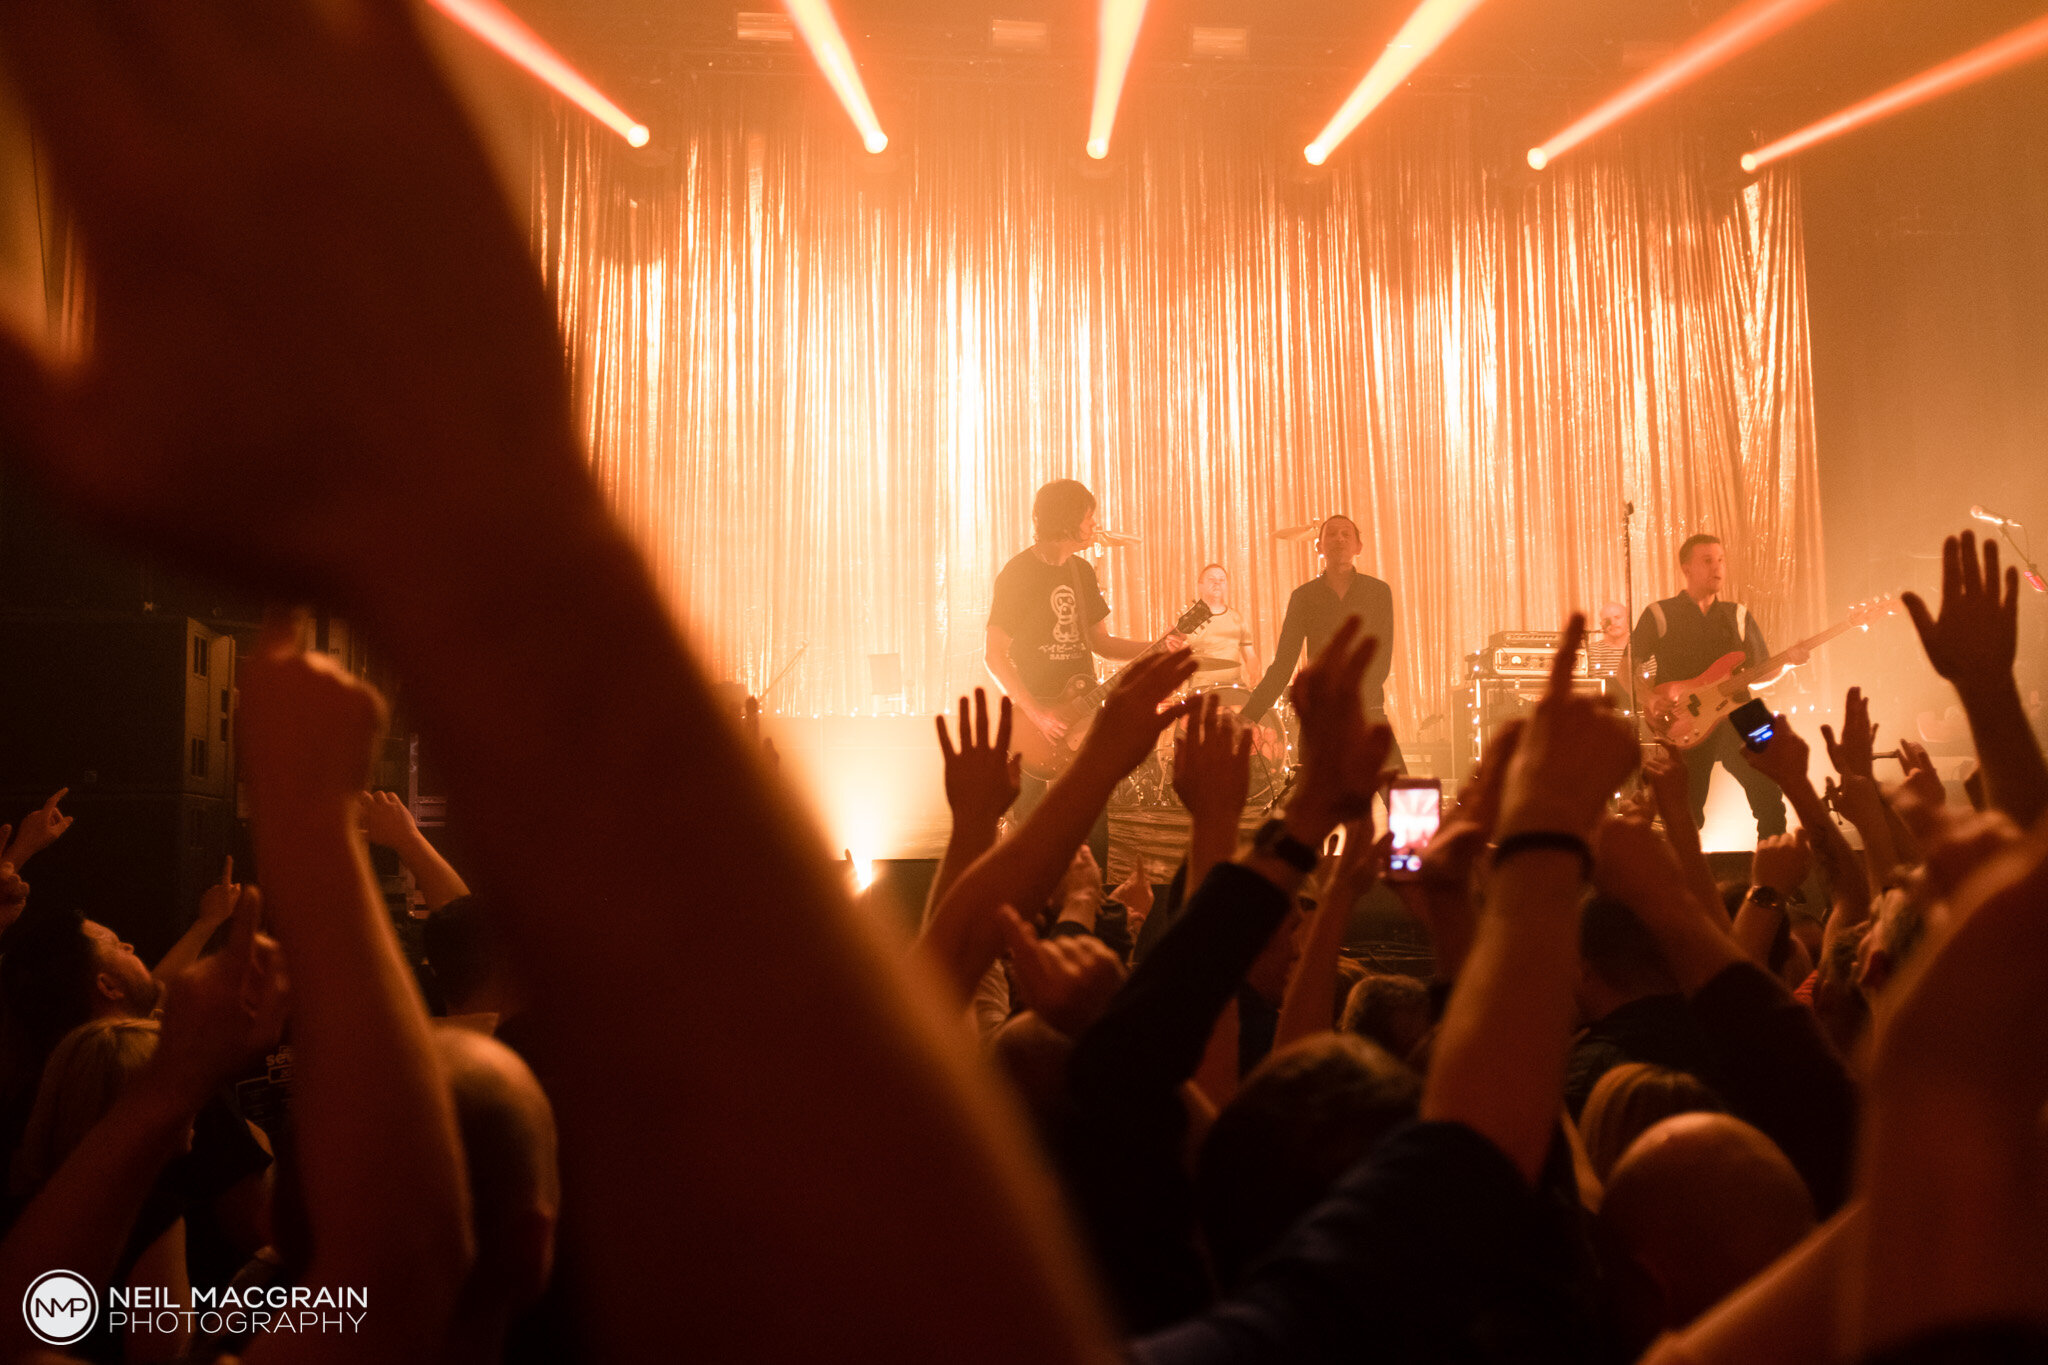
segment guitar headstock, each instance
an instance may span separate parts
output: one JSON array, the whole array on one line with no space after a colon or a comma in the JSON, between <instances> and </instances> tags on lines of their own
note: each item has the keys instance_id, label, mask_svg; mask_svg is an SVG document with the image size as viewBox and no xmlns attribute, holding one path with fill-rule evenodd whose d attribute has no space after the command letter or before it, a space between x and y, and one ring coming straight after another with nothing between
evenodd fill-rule
<instances>
[{"instance_id":1,"label":"guitar headstock","mask_svg":"<svg viewBox=\"0 0 2048 1365\"><path fill-rule=\"evenodd\" d=\"M1186 635L1204 626L1215 614L1202 599L1196 599L1175 622L1174 633Z\"/></svg>"},{"instance_id":2,"label":"guitar headstock","mask_svg":"<svg viewBox=\"0 0 2048 1365\"><path fill-rule=\"evenodd\" d=\"M1894 596L1886 594L1852 606L1847 617L1849 624L1867 631L1874 622L1899 613L1899 604Z\"/></svg>"}]
</instances>

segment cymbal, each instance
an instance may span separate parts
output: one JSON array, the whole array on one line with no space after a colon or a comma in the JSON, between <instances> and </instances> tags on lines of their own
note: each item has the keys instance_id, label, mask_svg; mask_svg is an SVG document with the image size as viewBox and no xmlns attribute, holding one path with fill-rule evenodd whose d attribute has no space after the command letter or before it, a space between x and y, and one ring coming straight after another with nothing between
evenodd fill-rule
<instances>
[{"instance_id":1,"label":"cymbal","mask_svg":"<svg viewBox=\"0 0 2048 1365\"><path fill-rule=\"evenodd\" d=\"M1295 526L1278 529L1271 534L1273 539L1282 541L1297 540L1315 533L1321 525L1321 522L1311 522Z\"/></svg>"},{"instance_id":2,"label":"cymbal","mask_svg":"<svg viewBox=\"0 0 2048 1365\"><path fill-rule=\"evenodd\" d=\"M1195 655L1196 674L1226 671L1240 667L1237 660L1217 658Z\"/></svg>"},{"instance_id":3,"label":"cymbal","mask_svg":"<svg viewBox=\"0 0 2048 1365\"><path fill-rule=\"evenodd\" d=\"M1134 535L1129 535L1107 531L1097 531L1096 542L1106 548L1122 548L1140 544L1142 539Z\"/></svg>"}]
</instances>

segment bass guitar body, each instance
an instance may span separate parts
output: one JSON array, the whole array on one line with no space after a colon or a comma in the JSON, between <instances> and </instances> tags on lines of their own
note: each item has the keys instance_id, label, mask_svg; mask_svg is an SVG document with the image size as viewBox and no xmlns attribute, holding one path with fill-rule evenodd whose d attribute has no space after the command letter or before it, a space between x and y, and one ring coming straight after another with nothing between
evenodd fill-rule
<instances>
[{"instance_id":1,"label":"bass guitar body","mask_svg":"<svg viewBox=\"0 0 2048 1365\"><path fill-rule=\"evenodd\" d=\"M1741 704L1746 688L1729 683L1744 661L1744 653L1737 651L1722 656L1707 671L1692 679L1660 685L1652 689L1642 711L1646 728L1659 739L1681 749L1691 749L1706 741L1719 723Z\"/></svg>"}]
</instances>

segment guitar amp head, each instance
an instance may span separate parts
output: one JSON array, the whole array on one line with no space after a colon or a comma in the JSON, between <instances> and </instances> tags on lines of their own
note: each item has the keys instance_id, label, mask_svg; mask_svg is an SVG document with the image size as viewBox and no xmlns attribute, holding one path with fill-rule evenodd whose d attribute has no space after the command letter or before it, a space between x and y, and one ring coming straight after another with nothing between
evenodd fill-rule
<instances>
[{"instance_id":1,"label":"guitar amp head","mask_svg":"<svg viewBox=\"0 0 2048 1365\"><path fill-rule=\"evenodd\" d=\"M1502 678L1548 678L1557 654L1559 637L1552 635L1544 645L1492 645L1479 657L1480 674ZM1586 651L1582 648L1575 657L1572 672L1575 677L1591 677L1593 669Z\"/></svg>"}]
</instances>

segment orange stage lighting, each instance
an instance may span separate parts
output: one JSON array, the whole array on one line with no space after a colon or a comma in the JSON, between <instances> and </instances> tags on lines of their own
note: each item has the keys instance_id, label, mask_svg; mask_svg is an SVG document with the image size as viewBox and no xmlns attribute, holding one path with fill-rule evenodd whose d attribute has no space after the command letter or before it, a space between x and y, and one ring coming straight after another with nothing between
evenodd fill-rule
<instances>
[{"instance_id":1,"label":"orange stage lighting","mask_svg":"<svg viewBox=\"0 0 2048 1365\"><path fill-rule=\"evenodd\" d=\"M1749 172L1865 125L1875 122L2048 53L2048 14L2036 20L1740 158L1743 169Z\"/></svg>"},{"instance_id":2,"label":"orange stage lighting","mask_svg":"<svg viewBox=\"0 0 2048 1365\"><path fill-rule=\"evenodd\" d=\"M1091 159L1106 158L1121 94L1146 9L1147 0L1102 0L1096 78L1086 150Z\"/></svg>"},{"instance_id":3,"label":"orange stage lighting","mask_svg":"<svg viewBox=\"0 0 2048 1365\"><path fill-rule=\"evenodd\" d=\"M636 148L647 144L650 130L630 117L585 79L497 0L429 0L435 8L605 124Z\"/></svg>"},{"instance_id":4,"label":"orange stage lighting","mask_svg":"<svg viewBox=\"0 0 2048 1365\"><path fill-rule=\"evenodd\" d=\"M837 21L825 0L787 0L789 12L824 75L859 131L865 148L873 154L886 150L888 140L875 115Z\"/></svg>"},{"instance_id":5,"label":"orange stage lighting","mask_svg":"<svg viewBox=\"0 0 2048 1365\"><path fill-rule=\"evenodd\" d=\"M1305 148L1304 155L1311 164L1321 165L1338 145L1465 21L1483 0L1422 0L1372 67L1318 136Z\"/></svg>"},{"instance_id":6,"label":"orange stage lighting","mask_svg":"<svg viewBox=\"0 0 2048 1365\"><path fill-rule=\"evenodd\" d=\"M1528 153L1528 163L1538 171L1569 150L1658 99L1704 75L1826 5L1833 0L1753 0L1712 25L1580 119Z\"/></svg>"}]
</instances>

